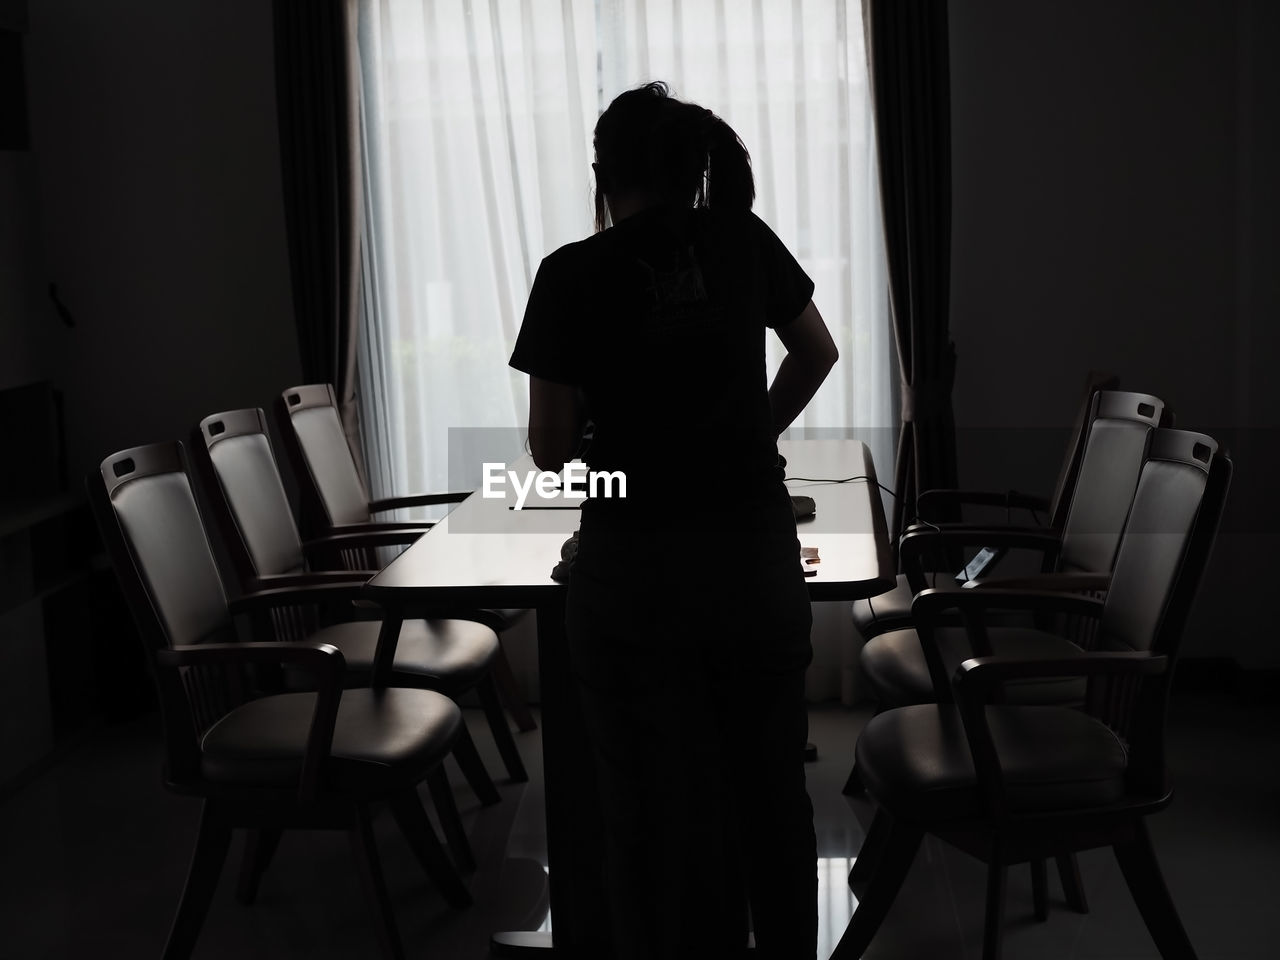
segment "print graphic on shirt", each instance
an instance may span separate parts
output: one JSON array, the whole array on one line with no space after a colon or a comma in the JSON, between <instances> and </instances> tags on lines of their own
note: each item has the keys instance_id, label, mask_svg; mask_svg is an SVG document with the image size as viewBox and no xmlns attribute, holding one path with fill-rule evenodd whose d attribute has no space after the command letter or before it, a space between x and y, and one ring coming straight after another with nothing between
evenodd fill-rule
<instances>
[{"instance_id":1,"label":"print graphic on shirt","mask_svg":"<svg viewBox=\"0 0 1280 960\"><path fill-rule=\"evenodd\" d=\"M708 329L718 324L722 309L709 301L700 265L693 247L689 247L676 253L668 268L656 267L642 259L636 261L647 277L646 291L650 298L648 313L647 332L663 339L679 337Z\"/></svg>"}]
</instances>

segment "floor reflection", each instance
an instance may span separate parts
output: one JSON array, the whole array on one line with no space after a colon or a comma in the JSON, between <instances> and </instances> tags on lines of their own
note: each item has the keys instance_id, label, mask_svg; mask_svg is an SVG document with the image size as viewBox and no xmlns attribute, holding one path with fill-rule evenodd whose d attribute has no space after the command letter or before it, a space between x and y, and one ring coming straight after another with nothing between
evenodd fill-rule
<instances>
[{"instance_id":1,"label":"floor reflection","mask_svg":"<svg viewBox=\"0 0 1280 960\"><path fill-rule=\"evenodd\" d=\"M818 880L818 957L829 957L851 918L857 902L848 885L847 879L856 857L851 857L819 858L817 862Z\"/></svg>"},{"instance_id":2,"label":"floor reflection","mask_svg":"<svg viewBox=\"0 0 1280 960\"><path fill-rule=\"evenodd\" d=\"M829 956L843 933L856 907L857 901L848 885L847 879L856 857L820 857L817 861L818 891L818 956L823 957ZM549 912L536 931L549 933L553 928Z\"/></svg>"},{"instance_id":3,"label":"floor reflection","mask_svg":"<svg viewBox=\"0 0 1280 960\"><path fill-rule=\"evenodd\" d=\"M178 900L198 824L199 805L164 792L158 779L161 732L153 716L104 729L0 805L0 845L4 861L0 903L3 958L159 957ZM1280 796L1280 712L1273 706L1206 695L1175 697L1170 716L1170 762L1178 794L1168 810L1152 818L1151 831L1166 881L1200 957L1269 960L1276 956L1277 914L1271 903L1276 863L1280 861L1275 799ZM539 732L520 734L529 783L499 782L502 803L483 807L454 768L449 771L479 868L466 879L476 902L466 911L449 908L428 883L390 815L375 815L374 831L408 956L487 960L494 931L549 930L544 803ZM234 845L195 951L200 960L338 960L377 955L368 912L346 839L336 831L291 831L283 840L255 905L246 908L234 898L241 844ZM1051 871L1048 922L1036 923L1026 867L1011 870L1007 895L1005 955L1010 960L1154 960L1159 956L1109 851L1097 849L1079 857L1091 914L1071 912ZM977 960L981 955L986 870L982 863L932 838L926 840L867 956ZM819 747L819 759L805 768L818 844L818 960L829 958L857 905L846 883L871 818L867 803L842 796L853 742L868 713L821 706L810 713L810 739ZM500 759L477 709L471 726L485 764L498 771Z\"/></svg>"}]
</instances>

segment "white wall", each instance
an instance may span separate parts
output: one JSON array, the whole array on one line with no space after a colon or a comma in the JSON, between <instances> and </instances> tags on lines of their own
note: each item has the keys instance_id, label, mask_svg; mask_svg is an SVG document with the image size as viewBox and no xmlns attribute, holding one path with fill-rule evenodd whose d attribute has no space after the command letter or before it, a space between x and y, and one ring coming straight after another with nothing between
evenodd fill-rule
<instances>
[{"instance_id":1,"label":"white wall","mask_svg":"<svg viewBox=\"0 0 1280 960\"><path fill-rule=\"evenodd\" d=\"M253 0L173 3L169 0L43 0L31 5L27 51L33 163L38 189L40 265L29 265L28 286L40 290L52 279L77 321L75 329L64 328L41 299L28 308L27 325L48 334L47 372L65 395L72 476L77 477L112 450L133 444L183 436L200 417L220 409L263 404L300 376L289 283L276 124L270 3Z\"/></svg>"},{"instance_id":2,"label":"white wall","mask_svg":"<svg viewBox=\"0 0 1280 960\"><path fill-rule=\"evenodd\" d=\"M1280 405L1272 388L1277 351L1277 189L1272 171L1280 168L1280 70L1272 54L1280 37L1280 6L1256 0L1168 0L1157 5L1093 0L988 0L951 3L954 208L952 322L959 358L956 403L963 483L1049 489L1063 438L1089 367L1115 371L1125 387L1155 393L1174 405L1179 425L1214 433L1231 442L1237 467L1226 536L1221 539L1186 653L1233 656L1249 666L1280 665L1280 651L1257 626L1265 622L1261 598L1248 598L1245 583L1266 589L1276 574L1277 522L1268 507Z\"/></svg>"}]
</instances>

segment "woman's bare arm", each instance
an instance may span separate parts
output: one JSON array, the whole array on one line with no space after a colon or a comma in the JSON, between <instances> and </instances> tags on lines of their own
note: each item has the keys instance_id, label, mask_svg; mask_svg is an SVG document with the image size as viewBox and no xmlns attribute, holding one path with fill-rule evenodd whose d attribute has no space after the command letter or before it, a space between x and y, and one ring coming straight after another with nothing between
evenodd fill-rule
<instances>
[{"instance_id":1,"label":"woman's bare arm","mask_svg":"<svg viewBox=\"0 0 1280 960\"><path fill-rule=\"evenodd\" d=\"M538 468L559 473L577 451L580 443L584 421L579 388L530 376L529 436L531 453Z\"/></svg>"},{"instance_id":2,"label":"woman's bare arm","mask_svg":"<svg viewBox=\"0 0 1280 960\"><path fill-rule=\"evenodd\" d=\"M769 389L769 397L773 413L775 434L781 434L801 412L816 392L838 359L838 350L812 299L799 316L792 322L775 329L787 352Z\"/></svg>"}]
</instances>

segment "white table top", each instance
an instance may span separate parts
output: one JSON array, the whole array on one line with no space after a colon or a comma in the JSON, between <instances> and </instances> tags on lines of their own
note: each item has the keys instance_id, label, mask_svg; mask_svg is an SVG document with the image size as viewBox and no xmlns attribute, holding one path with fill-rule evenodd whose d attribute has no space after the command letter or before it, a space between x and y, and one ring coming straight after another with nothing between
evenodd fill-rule
<instances>
[{"instance_id":1,"label":"white table top","mask_svg":"<svg viewBox=\"0 0 1280 960\"><path fill-rule=\"evenodd\" d=\"M522 510L512 510L517 498L508 482L504 498L485 498L477 490L369 582L368 589L381 602L453 603L497 607L535 606L548 592L563 588L549 577L563 543L578 527L580 516L578 509L528 509L532 506L567 506L565 499L541 500L531 491ZM855 440L779 441L779 450L788 461L787 476L831 481L853 477L864 477L844 483L788 480L791 493L814 498L816 515L797 524L801 546L819 548L818 574L807 579L813 599L855 599L880 593L894 586L894 574L886 524L871 457L865 445ZM519 471L533 469L526 456L512 466Z\"/></svg>"}]
</instances>

